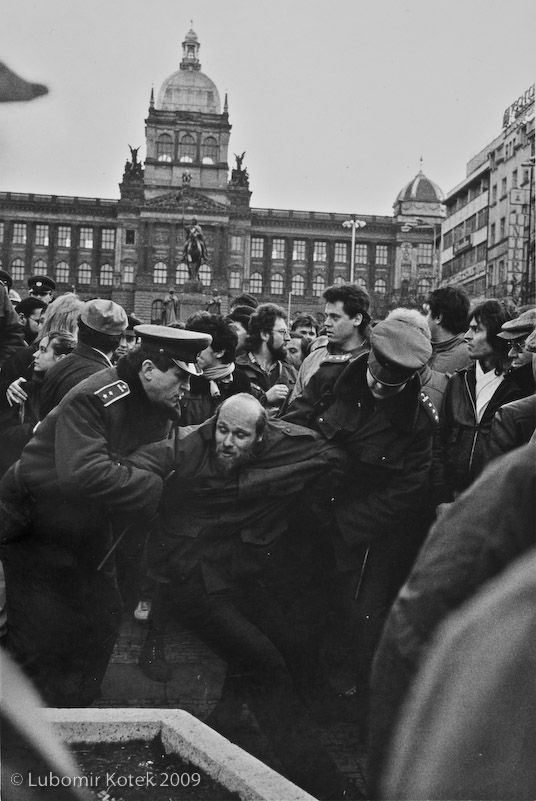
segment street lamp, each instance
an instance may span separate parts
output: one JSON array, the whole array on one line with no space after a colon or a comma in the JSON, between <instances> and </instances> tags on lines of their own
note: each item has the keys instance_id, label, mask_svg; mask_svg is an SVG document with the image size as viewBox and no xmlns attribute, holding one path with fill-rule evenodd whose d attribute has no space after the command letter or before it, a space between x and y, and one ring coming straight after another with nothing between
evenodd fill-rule
<instances>
[{"instance_id":1,"label":"street lamp","mask_svg":"<svg viewBox=\"0 0 536 801\"><path fill-rule=\"evenodd\" d=\"M343 222L342 226L347 229L350 228L352 233L351 240L351 250L350 273L350 283L354 283L355 261L355 237L356 229L360 229L366 226L366 222L358 219L356 215L352 215L350 219Z\"/></svg>"},{"instance_id":2,"label":"street lamp","mask_svg":"<svg viewBox=\"0 0 536 801\"><path fill-rule=\"evenodd\" d=\"M531 231L532 217L531 213L532 209L532 196L534 172L535 160L534 156L521 163L522 167L530 169L528 208L528 230L525 274L523 284L522 302L527 303L528 301L530 284L530 259L531 237Z\"/></svg>"}]
</instances>

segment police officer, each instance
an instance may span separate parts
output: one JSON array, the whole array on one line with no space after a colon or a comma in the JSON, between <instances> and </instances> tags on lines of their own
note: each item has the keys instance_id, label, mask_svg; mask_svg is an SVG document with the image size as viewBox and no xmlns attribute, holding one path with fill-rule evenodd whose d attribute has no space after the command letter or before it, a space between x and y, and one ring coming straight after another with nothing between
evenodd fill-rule
<instances>
[{"instance_id":1,"label":"police officer","mask_svg":"<svg viewBox=\"0 0 536 801\"><path fill-rule=\"evenodd\" d=\"M32 296L41 298L47 305L53 301L53 293L56 288L55 282L48 275L35 275L28 278L29 295Z\"/></svg>"},{"instance_id":2,"label":"police officer","mask_svg":"<svg viewBox=\"0 0 536 801\"><path fill-rule=\"evenodd\" d=\"M349 361L333 383L333 365L328 361L321 364L306 386L302 396L291 405L285 419L315 428L329 441L342 447L352 459L344 484L332 500L332 521L328 531L334 558L333 580L330 586L330 600L335 602L339 620L351 622L351 632L355 640L356 685L354 694L362 724L366 723L368 676L374 651L387 612L407 574L424 535L420 512L428 493L433 437L439 417L428 395L421 388L419 372L433 353L430 342L423 332L401 320L384 320L375 326L370 334L371 352Z\"/></svg>"},{"instance_id":3,"label":"police officer","mask_svg":"<svg viewBox=\"0 0 536 801\"><path fill-rule=\"evenodd\" d=\"M163 481L151 471L124 466L121 459L141 445L165 438L178 411L180 400L188 390L190 375L199 373L194 361L198 353L210 344L211 336L159 326L141 325L135 329L142 341L139 347L129 352L119 363L80 382L42 422L14 468L3 479L9 486L18 481L21 491L29 494L26 506L32 522L26 537L5 547L3 555L6 574L9 627L8 644L35 683L47 704L54 706L87 706L97 697L120 624L121 601L117 587L112 556L113 536L128 529L128 520L151 519L158 505Z\"/></svg>"}]
</instances>

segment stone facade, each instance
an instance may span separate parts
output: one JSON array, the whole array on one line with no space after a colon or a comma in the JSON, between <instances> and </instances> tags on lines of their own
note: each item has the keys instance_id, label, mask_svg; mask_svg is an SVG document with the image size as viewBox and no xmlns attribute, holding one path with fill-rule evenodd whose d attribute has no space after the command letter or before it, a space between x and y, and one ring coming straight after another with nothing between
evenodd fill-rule
<instances>
[{"instance_id":1,"label":"stone facade","mask_svg":"<svg viewBox=\"0 0 536 801\"><path fill-rule=\"evenodd\" d=\"M435 240L443 214L441 190L420 172L399 194L392 217L362 214L355 239L355 259L351 265L351 230L342 223L357 215L283 209L252 208L245 153L235 155L235 165L229 170L229 141L231 128L226 97L222 109L216 85L201 71L198 36L190 30L183 41L180 68L165 80L155 101L152 92L146 122L146 161L142 164L134 147L124 167L118 200L109 200L0 192L0 266L13 275L15 288L23 293L30 274L46 273L56 280L59 292L74 290L83 298L99 296L112 298L144 320L159 322L163 300L171 285L181 294L189 277L183 254L187 227L195 217L202 230L209 255L199 274L204 290L198 295L199 308L218 307L225 313L232 297L247 291L264 301L276 302L293 312L306 311L321 315L323 290L332 283L350 280L352 268L355 280L370 290L376 315L382 316L390 305L421 303L434 283ZM183 308L193 310L191 297Z\"/></svg>"}]
</instances>

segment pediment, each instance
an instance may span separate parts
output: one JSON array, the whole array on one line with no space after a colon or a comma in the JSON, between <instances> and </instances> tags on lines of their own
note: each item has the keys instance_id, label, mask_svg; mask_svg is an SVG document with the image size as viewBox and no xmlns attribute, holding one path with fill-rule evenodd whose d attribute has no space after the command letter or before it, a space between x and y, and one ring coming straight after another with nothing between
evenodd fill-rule
<instances>
[{"instance_id":1,"label":"pediment","mask_svg":"<svg viewBox=\"0 0 536 801\"><path fill-rule=\"evenodd\" d=\"M158 196L147 201L144 205L146 209L168 211L178 214L192 215L206 213L229 214L229 206L218 202L200 192L190 188L185 189L180 188Z\"/></svg>"}]
</instances>

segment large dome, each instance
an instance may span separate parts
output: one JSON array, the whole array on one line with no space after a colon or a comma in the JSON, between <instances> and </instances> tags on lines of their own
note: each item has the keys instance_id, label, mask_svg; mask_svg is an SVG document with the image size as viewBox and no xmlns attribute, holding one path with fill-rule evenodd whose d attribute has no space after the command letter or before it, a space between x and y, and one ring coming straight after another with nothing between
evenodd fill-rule
<instances>
[{"instance_id":1,"label":"large dome","mask_svg":"<svg viewBox=\"0 0 536 801\"><path fill-rule=\"evenodd\" d=\"M397 197L395 203L407 201L419 202L444 203L444 195L439 186L426 177L421 170L415 177L415 178L402 188Z\"/></svg>"},{"instance_id":2,"label":"large dome","mask_svg":"<svg viewBox=\"0 0 536 801\"><path fill-rule=\"evenodd\" d=\"M221 114L221 107L219 94L214 82L200 70L201 65L198 57L200 44L196 33L190 28L182 44L183 56L179 69L166 79L162 85L158 94L156 108L165 111L185 111Z\"/></svg>"},{"instance_id":3,"label":"large dome","mask_svg":"<svg viewBox=\"0 0 536 801\"><path fill-rule=\"evenodd\" d=\"M160 89L156 104L156 108L167 111L189 111L221 114L221 105L218 91L213 81L200 71L194 71L178 70L165 80Z\"/></svg>"}]
</instances>

